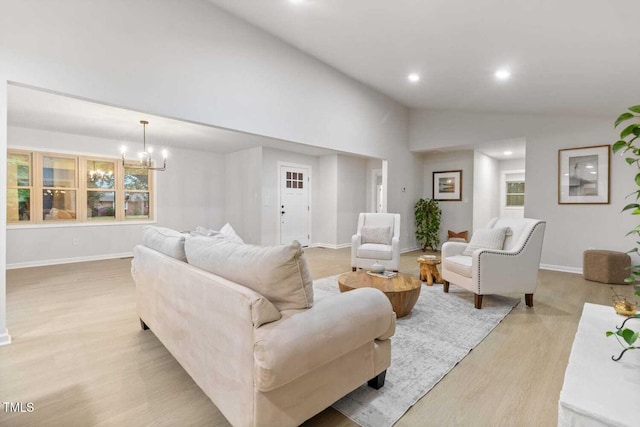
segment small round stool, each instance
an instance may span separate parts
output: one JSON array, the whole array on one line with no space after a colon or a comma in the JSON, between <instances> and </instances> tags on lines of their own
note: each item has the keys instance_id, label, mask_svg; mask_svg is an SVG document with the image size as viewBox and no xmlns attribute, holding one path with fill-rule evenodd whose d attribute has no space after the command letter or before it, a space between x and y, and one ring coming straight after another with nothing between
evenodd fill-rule
<instances>
[{"instance_id":1,"label":"small round stool","mask_svg":"<svg viewBox=\"0 0 640 427\"><path fill-rule=\"evenodd\" d=\"M427 286L432 286L434 282L441 283L442 279L439 271L437 266L441 263L441 260L437 258L430 258L428 259L418 258L417 261L420 265L420 281L427 281Z\"/></svg>"}]
</instances>

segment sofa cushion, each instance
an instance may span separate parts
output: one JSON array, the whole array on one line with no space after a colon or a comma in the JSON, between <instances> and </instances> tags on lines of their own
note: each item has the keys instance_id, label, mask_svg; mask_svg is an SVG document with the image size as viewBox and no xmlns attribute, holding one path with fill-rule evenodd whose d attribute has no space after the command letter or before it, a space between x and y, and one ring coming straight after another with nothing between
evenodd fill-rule
<instances>
[{"instance_id":1,"label":"sofa cushion","mask_svg":"<svg viewBox=\"0 0 640 427\"><path fill-rule=\"evenodd\" d=\"M391 245L391 227L388 226L384 227L376 227L362 226L361 229L362 243L371 243L387 245Z\"/></svg>"},{"instance_id":2,"label":"sofa cushion","mask_svg":"<svg viewBox=\"0 0 640 427\"><path fill-rule=\"evenodd\" d=\"M472 257L463 255L456 255L450 257L444 258L442 262L446 269L462 276L472 278Z\"/></svg>"},{"instance_id":3,"label":"sofa cushion","mask_svg":"<svg viewBox=\"0 0 640 427\"><path fill-rule=\"evenodd\" d=\"M505 227L497 227L499 228L481 229L474 232L467 248L463 251L463 255L471 256L474 250L481 248L488 249L502 249L504 244L507 228Z\"/></svg>"},{"instance_id":4,"label":"sofa cushion","mask_svg":"<svg viewBox=\"0 0 640 427\"><path fill-rule=\"evenodd\" d=\"M201 226L197 226L194 230L190 232L191 237L192 236L209 236L209 237L217 235L220 233L219 231L211 230Z\"/></svg>"},{"instance_id":5,"label":"sofa cushion","mask_svg":"<svg viewBox=\"0 0 640 427\"><path fill-rule=\"evenodd\" d=\"M378 244L370 243L366 243L358 246L356 253L358 258L362 258L384 260L391 260L393 256L393 251L391 246L387 245Z\"/></svg>"},{"instance_id":6,"label":"sofa cushion","mask_svg":"<svg viewBox=\"0 0 640 427\"><path fill-rule=\"evenodd\" d=\"M283 311L281 321L268 324L255 330L254 360L255 386L259 391L270 391L282 386L345 355L366 344L373 346L373 341L387 339L395 333L395 317L388 299L380 291L370 288L362 288L347 292L333 295L319 300L312 310Z\"/></svg>"},{"instance_id":7,"label":"sofa cushion","mask_svg":"<svg viewBox=\"0 0 640 427\"><path fill-rule=\"evenodd\" d=\"M313 295L312 280L300 243L296 241L288 245L265 247L238 243L216 236L215 238L201 237L193 237L187 240L185 247L188 262L197 267L252 289L265 297L280 310L310 308L313 303Z\"/></svg>"},{"instance_id":8,"label":"sofa cushion","mask_svg":"<svg viewBox=\"0 0 640 427\"><path fill-rule=\"evenodd\" d=\"M177 231L168 228L152 226L147 226L143 232L143 244L146 246L173 258L183 261L187 260L185 252L185 235Z\"/></svg>"}]
</instances>

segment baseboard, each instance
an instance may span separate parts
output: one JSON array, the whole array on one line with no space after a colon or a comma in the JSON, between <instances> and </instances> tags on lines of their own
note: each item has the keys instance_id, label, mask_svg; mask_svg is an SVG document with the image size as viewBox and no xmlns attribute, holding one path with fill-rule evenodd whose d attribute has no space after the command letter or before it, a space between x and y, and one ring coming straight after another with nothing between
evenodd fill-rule
<instances>
[{"instance_id":1,"label":"baseboard","mask_svg":"<svg viewBox=\"0 0 640 427\"><path fill-rule=\"evenodd\" d=\"M11 337L8 332L9 331L5 329L5 332L2 334L0 334L0 346L9 345L11 342Z\"/></svg>"},{"instance_id":2,"label":"baseboard","mask_svg":"<svg viewBox=\"0 0 640 427\"><path fill-rule=\"evenodd\" d=\"M416 246L408 248L400 249L400 253L405 253L415 251L420 249L420 247Z\"/></svg>"},{"instance_id":3,"label":"baseboard","mask_svg":"<svg viewBox=\"0 0 640 427\"><path fill-rule=\"evenodd\" d=\"M555 271L570 273L577 274L583 274L583 269L578 267L572 267L556 265L546 264L540 264L540 269Z\"/></svg>"},{"instance_id":4,"label":"baseboard","mask_svg":"<svg viewBox=\"0 0 640 427\"><path fill-rule=\"evenodd\" d=\"M311 247L317 247L331 249L339 249L346 248L351 246L351 243L345 243L337 245L333 244L321 243L314 243L309 246Z\"/></svg>"},{"instance_id":5,"label":"baseboard","mask_svg":"<svg viewBox=\"0 0 640 427\"><path fill-rule=\"evenodd\" d=\"M125 253L109 254L92 256L78 257L57 259L33 261L7 264L6 269L8 270L13 269L54 265L93 261L132 257L134 252L127 252Z\"/></svg>"}]
</instances>

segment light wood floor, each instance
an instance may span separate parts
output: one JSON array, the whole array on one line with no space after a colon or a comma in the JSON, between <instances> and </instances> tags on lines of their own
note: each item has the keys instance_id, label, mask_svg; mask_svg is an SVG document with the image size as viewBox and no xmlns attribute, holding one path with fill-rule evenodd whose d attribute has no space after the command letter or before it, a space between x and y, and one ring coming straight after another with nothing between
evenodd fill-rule
<instances>
[{"instance_id":1,"label":"light wood floor","mask_svg":"<svg viewBox=\"0 0 640 427\"><path fill-rule=\"evenodd\" d=\"M140 329L135 309L133 282L129 274L130 258L7 271L7 295L8 327L14 343L0 348L0 401L34 402L35 412L8 415L0 409L0 425L21 426L227 426L228 422L153 335ZM396 426L555 426L557 421L557 403L572 342L584 302L610 304L610 286L583 280L579 275L542 270L539 275L539 284L532 308L527 308L523 300L488 337L423 398L401 418ZM313 248L306 251L313 278L321 278L350 270L349 249L335 250ZM328 409L306 422L305 426L355 426L352 422L334 410ZM415 252L402 255L400 270L418 276ZM615 288L631 295L630 288L620 286Z\"/></svg>"}]
</instances>

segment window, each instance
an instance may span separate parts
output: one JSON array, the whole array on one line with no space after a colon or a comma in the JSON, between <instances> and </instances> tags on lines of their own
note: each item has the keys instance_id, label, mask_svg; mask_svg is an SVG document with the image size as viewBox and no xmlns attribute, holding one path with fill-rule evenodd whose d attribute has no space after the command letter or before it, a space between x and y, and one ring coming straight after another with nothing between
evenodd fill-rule
<instances>
[{"instance_id":1,"label":"window","mask_svg":"<svg viewBox=\"0 0 640 427\"><path fill-rule=\"evenodd\" d=\"M152 219L151 203L153 192L152 174L147 170L134 163L123 165L120 160L63 154L32 152L9 150L8 154L7 183L7 222L15 224L65 222L93 222L97 221L112 222L146 219Z\"/></svg>"},{"instance_id":2,"label":"window","mask_svg":"<svg viewBox=\"0 0 640 427\"><path fill-rule=\"evenodd\" d=\"M7 168L7 221L16 223L19 222L30 222L32 217L31 206L32 187L31 168L31 155L28 153L8 153L7 157L8 161Z\"/></svg>"},{"instance_id":3,"label":"window","mask_svg":"<svg viewBox=\"0 0 640 427\"><path fill-rule=\"evenodd\" d=\"M523 207L524 205L525 181L506 181L506 207Z\"/></svg>"}]
</instances>

